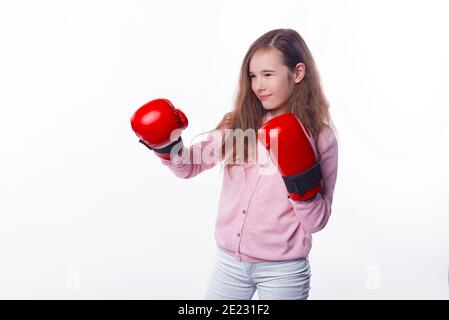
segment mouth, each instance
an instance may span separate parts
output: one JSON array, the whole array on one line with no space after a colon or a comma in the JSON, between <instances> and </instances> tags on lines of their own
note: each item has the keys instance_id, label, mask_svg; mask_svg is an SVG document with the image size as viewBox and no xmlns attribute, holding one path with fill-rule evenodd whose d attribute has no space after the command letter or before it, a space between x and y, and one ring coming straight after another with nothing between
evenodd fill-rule
<instances>
[{"instance_id":1,"label":"mouth","mask_svg":"<svg viewBox=\"0 0 449 320\"><path fill-rule=\"evenodd\" d=\"M265 100L268 99L271 95L272 94L268 95L259 96L257 97L261 100Z\"/></svg>"}]
</instances>

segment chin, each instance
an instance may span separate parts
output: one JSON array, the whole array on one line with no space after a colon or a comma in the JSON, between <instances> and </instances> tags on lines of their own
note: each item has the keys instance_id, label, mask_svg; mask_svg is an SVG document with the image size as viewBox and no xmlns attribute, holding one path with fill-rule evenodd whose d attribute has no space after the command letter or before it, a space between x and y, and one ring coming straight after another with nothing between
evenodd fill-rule
<instances>
[{"instance_id":1,"label":"chin","mask_svg":"<svg viewBox=\"0 0 449 320\"><path fill-rule=\"evenodd\" d=\"M274 110L278 108L275 106L269 105L265 105L262 103L263 108L268 111Z\"/></svg>"},{"instance_id":2,"label":"chin","mask_svg":"<svg viewBox=\"0 0 449 320\"><path fill-rule=\"evenodd\" d=\"M264 109L267 111L275 111L279 109L278 107L269 106L269 107L264 106Z\"/></svg>"}]
</instances>

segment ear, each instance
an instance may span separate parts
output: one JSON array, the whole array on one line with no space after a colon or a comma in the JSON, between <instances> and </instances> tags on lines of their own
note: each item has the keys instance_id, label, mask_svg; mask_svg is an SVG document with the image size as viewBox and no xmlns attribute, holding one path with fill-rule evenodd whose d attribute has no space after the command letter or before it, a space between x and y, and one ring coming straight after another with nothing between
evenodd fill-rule
<instances>
[{"instance_id":1,"label":"ear","mask_svg":"<svg viewBox=\"0 0 449 320\"><path fill-rule=\"evenodd\" d=\"M294 78L294 82L296 83L300 83L300 82L303 78L305 75L305 64L303 63L298 63L295 68Z\"/></svg>"}]
</instances>

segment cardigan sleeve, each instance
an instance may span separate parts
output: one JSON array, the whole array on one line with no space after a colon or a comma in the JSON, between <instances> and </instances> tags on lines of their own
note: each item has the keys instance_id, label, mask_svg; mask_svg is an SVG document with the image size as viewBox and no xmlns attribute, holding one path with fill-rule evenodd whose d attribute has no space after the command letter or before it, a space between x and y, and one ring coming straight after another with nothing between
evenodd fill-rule
<instances>
[{"instance_id":1,"label":"cardigan sleeve","mask_svg":"<svg viewBox=\"0 0 449 320\"><path fill-rule=\"evenodd\" d=\"M317 232L324 228L328 221L331 214L331 210L334 190L336 182L338 165L338 146L336 137L333 131L330 127L325 127L318 137L317 149L320 156L320 164L323 178L321 191L312 199L307 201L296 201L290 198L289 200L293 207L294 212L298 217L304 231L308 233L312 233Z\"/></svg>"},{"instance_id":2,"label":"cardigan sleeve","mask_svg":"<svg viewBox=\"0 0 449 320\"><path fill-rule=\"evenodd\" d=\"M168 167L177 177L185 179L191 178L208 169L212 168L221 161L220 155L221 153L221 146L223 131L222 129L217 129L208 134L205 140L197 142L190 147L182 147L182 155L170 160L161 159L162 164Z\"/></svg>"}]
</instances>

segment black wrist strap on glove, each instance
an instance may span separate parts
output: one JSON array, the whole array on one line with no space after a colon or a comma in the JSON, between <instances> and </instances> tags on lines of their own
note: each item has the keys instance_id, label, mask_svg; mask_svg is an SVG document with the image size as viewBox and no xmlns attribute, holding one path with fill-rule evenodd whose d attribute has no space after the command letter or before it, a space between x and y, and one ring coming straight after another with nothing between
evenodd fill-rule
<instances>
[{"instance_id":1,"label":"black wrist strap on glove","mask_svg":"<svg viewBox=\"0 0 449 320\"><path fill-rule=\"evenodd\" d=\"M175 146L179 143L182 142L182 138L181 135L178 139L169 145L159 149L153 148L148 145L144 140L140 139L139 142L141 143L151 150L156 152L159 153L170 153L174 146Z\"/></svg>"},{"instance_id":2,"label":"black wrist strap on glove","mask_svg":"<svg viewBox=\"0 0 449 320\"><path fill-rule=\"evenodd\" d=\"M322 174L319 162L317 162L314 166L306 171L296 175L292 176L284 176L282 177L289 193L305 194L308 191L314 187L320 182L322 178Z\"/></svg>"}]
</instances>

